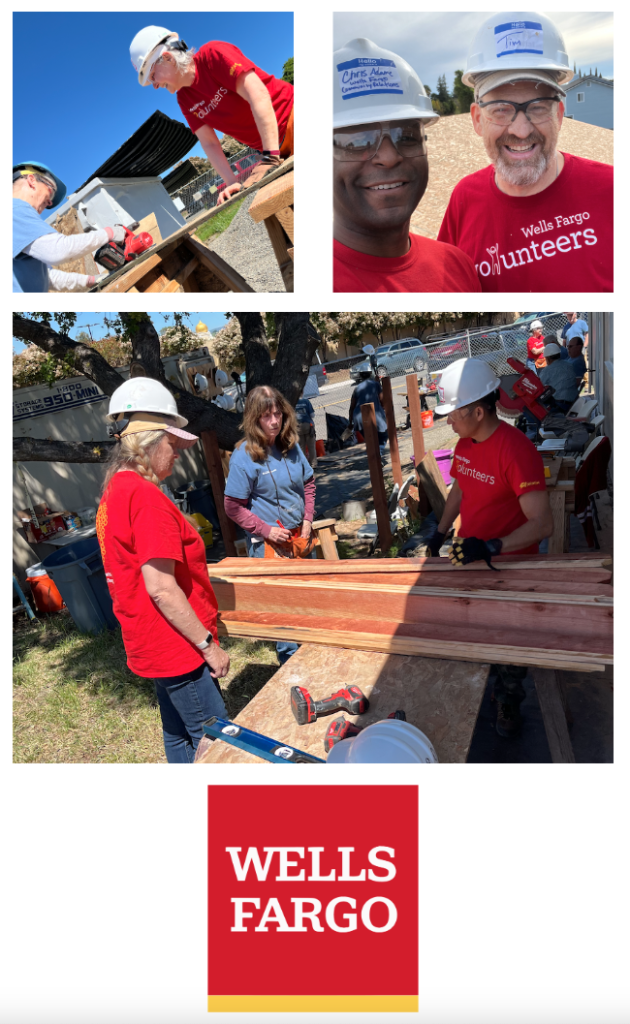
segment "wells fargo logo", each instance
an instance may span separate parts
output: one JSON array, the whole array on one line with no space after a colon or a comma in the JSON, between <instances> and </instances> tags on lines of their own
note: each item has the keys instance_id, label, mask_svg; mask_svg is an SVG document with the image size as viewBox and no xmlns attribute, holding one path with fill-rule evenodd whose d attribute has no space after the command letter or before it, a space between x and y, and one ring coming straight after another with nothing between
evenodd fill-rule
<instances>
[{"instance_id":1,"label":"wells fargo logo","mask_svg":"<svg viewBox=\"0 0 630 1024\"><path fill-rule=\"evenodd\" d=\"M418 793L417 786L209 786L208 1008L210 1012L418 1012ZM286 970L288 964L378 963L378 971Z\"/></svg>"},{"instance_id":2,"label":"wells fargo logo","mask_svg":"<svg viewBox=\"0 0 630 1024\"><path fill-rule=\"evenodd\" d=\"M242 67L242 64L238 63L235 63L230 67L229 72L230 76L234 75L236 73L236 69Z\"/></svg>"}]
</instances>

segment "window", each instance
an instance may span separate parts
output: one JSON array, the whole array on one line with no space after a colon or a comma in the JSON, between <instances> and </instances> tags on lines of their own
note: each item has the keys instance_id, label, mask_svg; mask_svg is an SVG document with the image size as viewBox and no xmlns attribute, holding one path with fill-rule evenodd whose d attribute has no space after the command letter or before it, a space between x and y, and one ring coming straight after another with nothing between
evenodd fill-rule
<instances>
[{"instance_id":1,"label":"window","mask_svg":"<svg viewBox=\"0 0 630 1024\"><path fill-rule=\"evenodd\" d=\"M577 102L580 103L585 101L585 95L582 91L582 93L578 92L577 95Z\"/></svg>"}]
</instances>

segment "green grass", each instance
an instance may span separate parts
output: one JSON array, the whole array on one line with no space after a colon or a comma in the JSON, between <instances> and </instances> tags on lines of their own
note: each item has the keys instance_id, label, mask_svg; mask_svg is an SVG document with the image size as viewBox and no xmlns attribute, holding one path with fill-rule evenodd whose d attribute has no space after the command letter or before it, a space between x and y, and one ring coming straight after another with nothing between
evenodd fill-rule
<instances>
[{"instance_id":1,"label":"green grass","mask_svg":"<svg viewBox=\"0 0 630 1024\"><path fill-rule=\"evenodd\" d=\"M234 218L241 206L244 200L243 199L217 214L200 227L196 233L196 237L202 242L207 240L210 236L222 233L227 228Z\"/></svg>"},{"instance_id":2,"label":"green grass","mask_svg":"<svg viewBox=\"0 0 630 1024\"><path fill-rule=\"evenodd\" d=\"M14 761L49 763L148 763L165 762L160 715L151 683L134 675L128 668L120 631L92 635L79 633L67 615L62 613L31 624L20 618L14 629ZM278 669L274 643L224 637L220 645L231 654L230 674L220 682L229 717L235 717Z\"/></svg>"}]
</instances>

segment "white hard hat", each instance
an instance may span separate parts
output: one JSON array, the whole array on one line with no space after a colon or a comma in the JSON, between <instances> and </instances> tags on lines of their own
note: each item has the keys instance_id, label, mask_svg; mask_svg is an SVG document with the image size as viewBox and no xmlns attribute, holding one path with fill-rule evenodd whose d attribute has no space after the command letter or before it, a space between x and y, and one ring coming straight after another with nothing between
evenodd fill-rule
<instances>
[{"instance_id":1,"label":"white hard hat","mask_svg":"<svg viewBox=\"0 0 630 1024\"><path fill-rule=\"evenodd\" d=\"M215 397L213 401L218 407L227 411L231 411L235 407L235 403L234 399L231 395L221 394Z\"/></svg>"},{"instance_id":2,"label":"white hard hat","mask_svg":"<svg viewBox=\"0 0 630 1024\"><path fill-rule=\"evenodd\" d=\"M550 343L544 346L543 353L544 357L551 356L556 356L561 354L561 348L556 342Z\"/></svg>"},{"instance_id":3,"label":"white hard hat","mask_svg":"<svg viewBox=\"0 0 630 1024\"><path fill-rule=\"evenodd\" d=\"M226 372L220 369L218 369L215 374L215 383L217 387L223 387L228 384L229 378Z\"/></svg>"},{"instance_id":4,"label":"white hard hat","mask_svg":"<svg viewBox=\"0 0 630 1024\"><path fill-rule=\"evenodd\" d=\"M570 66L563 37L552 21L544 15L536 12L504 12L493 14L483 22L473 38L469 50L462 82L471 88L478 85L478 77L489 73L507 72L502 82L497 79L493 84L493 88L508 81L520 80L520 76L511 76L510 71L529 72L522 77L545 81L553 80L559 85L567 83L575 76Z\"/></svg>"},{"instance_id":5,"label":"white hard hat","mask_svg":"<svg viewBox=\"0 0 630 1024\"><path fill-rule=\"evenodd\" d=\"M530 328L532 330L542 330L543 328L543 323L539 320L535 320L531 323Z\"/></svg>"},{"instance_id":6,"label":"white hard hat","mask_svg":"<svg viewBox=\"0 0 630 1024\"><path fill-rule=\"evenodd\" d=\"M473 358L462 358L449 365L442 373L437 386L439 402L434 411L441 415L447 415L455 410L480 399L494 392L501 385L494 369L485 361Z\"/></svg>"},{"instance_id":7,"label":"white hard hat","mask_svg":"<svg viewBox=\"0 0 630 1024\"><path fill-rule=\"evenodd\" d=\"M439 116L433 109L419 76L407 62L397 54L379 47L368 38L356 38L334 53L333 80L334 107L333 128L340 128L360 124L405 119L415 119L434 120Z\"/></svg>"},{"instance_id":8,"label":"white hard hat","mask_svg":"<svg viewBox=\"0 0 630 1024\"><path fill-rule=\"evenodd\" d=\"M388 719L369 725L352 739L340 741L333 746L327 758L327 763L438 763L438 759L432 744L423 732L408 722L395 719Z\"/></svg>"},{"instance_id":9,"label":"white hard hat","mask_svg":"<svg viewBox=\"0 0 630 1024\"><path fill-rule=\"evenodd\" d=\"M132 64L138 73L139 84L143 86L149 84L148 78L155 63L168 48L166 44L179 40L178 34L157 26L148 26L136 34L130 46L130 55Z\"/></svg>"},{"instance_id":10,"label":"white hard hat","mask_svg":"<svg viewBox=\"0 0 630 1024\"><path fill-rule=\"evenodd\" d=\"M169 390L156 380L146 377L135 377L126 381L114 391L110 399L109 411L107 418L114 421L119 414L127 417L132 413L139 412L156 413L174 419L176 427L185 427L188 421L183 416L179 415L174 397Z\"/></svg>"}]
</instances>

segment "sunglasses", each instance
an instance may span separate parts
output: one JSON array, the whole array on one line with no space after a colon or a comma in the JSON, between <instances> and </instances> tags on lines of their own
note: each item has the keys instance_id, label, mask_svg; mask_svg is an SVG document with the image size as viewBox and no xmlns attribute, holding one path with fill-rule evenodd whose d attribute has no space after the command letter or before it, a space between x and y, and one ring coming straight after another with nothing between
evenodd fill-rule
<instances>
[{"instance_id":1,"label":"sunglasses","mask_svg":"<svg viewBox=\"0 0 630 1024\"><path fill-rule=\"evenodd\" d=\"M345 161L368 161L376 155L385 136L387 136L399 155L403 157L413 157L426 155L426 144L425 123L421 120L404 120L400 122L385 122L353 127L347 127L333 131L333 153L335 159Z\"/></svg>"},{"instance_id":2,"label":"sunglasses","mask_svg":"<svg viewBox=\"0 0 630 1024\"><path fill-rule=\"evenodd\" d=\"M521 110L530 123L537 124L550 120L555 111L554 104L560 102L559 97L547 97L545 98L537 98L521 103L510 101L496 101L478 102L478 106L484 109L485 118L495 124L502 126L506 126L514 121Z\"/></svg>"}]
</instances>

